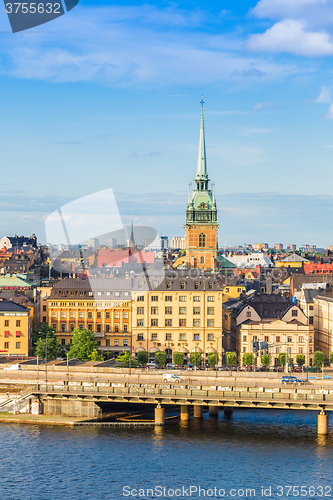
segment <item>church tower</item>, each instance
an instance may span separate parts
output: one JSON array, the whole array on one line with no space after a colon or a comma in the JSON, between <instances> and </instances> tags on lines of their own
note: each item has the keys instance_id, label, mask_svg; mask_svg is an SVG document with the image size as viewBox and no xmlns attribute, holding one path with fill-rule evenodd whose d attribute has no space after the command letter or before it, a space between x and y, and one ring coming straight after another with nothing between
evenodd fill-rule
<instances>
[{"instance_id":1,"label":"church tower","mask_svg":"<svg viewBox=\"0 0 333 500\"><path fill-rule=\"evenodd\" d=\"M194 181L195 185L194 189L190 188L189 197L186 212L186 256L187 266L193 268L214 269L217 255L217 250L218 246L217 235L218 224L217 219L217 210L214 190L210 189L210 181L207 170L203 108L204 103L202 99L201 104L201 121L199 147L197 171Z\"/></svg>"}]
</instances>

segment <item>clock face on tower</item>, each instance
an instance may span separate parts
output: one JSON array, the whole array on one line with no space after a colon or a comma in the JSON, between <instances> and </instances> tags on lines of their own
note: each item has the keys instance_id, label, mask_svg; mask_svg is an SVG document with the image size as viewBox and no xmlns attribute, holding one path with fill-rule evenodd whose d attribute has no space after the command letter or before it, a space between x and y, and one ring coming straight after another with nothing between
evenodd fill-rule
<instances>
[{"instance_id":1,"label":"clock face on tower","mask_svg":"<svg viewBox=\"0 0 333 500\"><path fill-rule=\"evenodd\" d=\"M206 203L201 203L200 206L201 209L204 209L206 205L204 204Z\"/></svg>"}]
</instances>

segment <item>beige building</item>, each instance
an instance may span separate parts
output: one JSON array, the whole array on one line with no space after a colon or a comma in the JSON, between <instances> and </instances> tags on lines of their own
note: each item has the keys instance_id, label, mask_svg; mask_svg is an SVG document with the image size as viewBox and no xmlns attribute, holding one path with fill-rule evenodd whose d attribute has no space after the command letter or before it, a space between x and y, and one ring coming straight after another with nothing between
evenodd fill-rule
<instances>
[{"instance_id":1,"label":"beige building","mask_svg":"<svg viewBox=\"0 0 333 500\"><path fill-rule=\"evenodd\" d=\"M0 300L0 352L2 356L9 357L25 357L31 354L31 323L29 320L29 316L30 312L28 308L15 303L12 301Z\"/></svg>"},{"instance_id":2,"label":"beige building","mask_svg":"<svg viewBox=\"0 0 333 500\"><path fill-rule=\"evenodd\" d=\"M317 344L316 348L324 352L326 358L328 359L331 352L333 352L333 293L331 290L330 292L322 293L322 295L318 295L313 299L314 305L314 325L316 330Z\"/></svg>"},{"instance_id":3,"label":"beige building","mask_svg":"<svg viewBox=\"0 0 333 500\"><path fill-rule=\"evenodd\" d=\"M143 292L138 291L133 293L132 314L133 353L143 350L148 351L150 359L153 360L156 351L163 350L167 352L168 362L172 361L173 352L182 352L186 355L194 351L202 353L202 359L206 359L209 352L217 352L222 353L222 289L214 276L203 274L197 277L184 276L177 274L167 277L154 290Z\"/></svg>"}]
</instances>

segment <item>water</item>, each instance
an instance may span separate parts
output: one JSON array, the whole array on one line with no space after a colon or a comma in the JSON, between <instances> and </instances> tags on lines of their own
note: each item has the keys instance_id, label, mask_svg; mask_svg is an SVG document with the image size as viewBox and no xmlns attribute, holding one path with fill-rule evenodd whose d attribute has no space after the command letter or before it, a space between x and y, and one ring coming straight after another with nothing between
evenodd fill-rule
<instances>
[{"instance_id":1,"label":"water","mask_svg":"<svg viewBox=\"0 0 333 500\"><path fill-rule=\"evenodd\" d=\"M176 423L162 427L135 427L89 426L72 428L53 426L40 426L0 424L1 462L0 500L82 500L136 498L206 498L213 493L209 498L247 498L245 488L255 488L255 498L269 498L262 494L261 486L272 487L271 498L333 498L333 436L318 437L316 433L317 413L309 412L262 410L236 410L230 419L225 418L222 412L218 418L209 418L206 413L203 421L193 420L187 425ZM170 491L156 490L161 496L152 496L152 492L140 491L157 486L165 487ZM206 488L206 497L193 491L185 490L191 486ZM288 485L299 486L299 490L287 490ZM128 494L132 489L132 496L123 496Z\"/></svg>"}]
</instances>

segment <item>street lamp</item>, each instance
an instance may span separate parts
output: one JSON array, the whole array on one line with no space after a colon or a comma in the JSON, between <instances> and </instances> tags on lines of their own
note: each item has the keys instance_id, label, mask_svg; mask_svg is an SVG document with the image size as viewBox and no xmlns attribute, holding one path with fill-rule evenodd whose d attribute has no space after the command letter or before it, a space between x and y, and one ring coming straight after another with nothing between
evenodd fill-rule
<instances>
[{"instance_id":1,"label":"street lamp","mask_svg":"<svg viewBox=\"0 0 333 500\"><path fill-rule=\"evenodd\" d=\"M46 335L45 353L45 381L46 391L47 389L47 381L48 383L47 376L47 348L48 336L49 332L47 332Z\"/></svg>"},{"instance_id":2,"label":"street lamp","mask_svg":"<svg viewBox=\"0 0 333 500\"><path fill-rule=\"evenodd\" d=\"M215 364L216 368L216 377L217 377L218 361L218 341L221 337L221 340L224 336L224 334L223 334L216 338L217 344L217 353L216 366ZM222 362L222 355L223 345L223 341L221 341L221 364Z\"/></svg>"}]
</instances>

